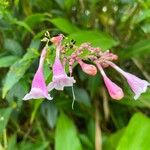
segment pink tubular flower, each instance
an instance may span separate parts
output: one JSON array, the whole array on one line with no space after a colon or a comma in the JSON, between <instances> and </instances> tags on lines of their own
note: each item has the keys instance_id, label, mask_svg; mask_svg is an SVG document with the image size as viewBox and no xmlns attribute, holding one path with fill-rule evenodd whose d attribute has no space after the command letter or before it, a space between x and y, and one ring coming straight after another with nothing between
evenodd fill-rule
<instances>
[{"instance_id":1,"label":"pink tubular flower","mask_svg":"<svg viewBox=\"0 0 150 150\"><path fill-rule=\"evenodd\" d=\"M84 63L81 59L79 59L77 60L81 67L84 72L89 75L94 76L97 74L97 68L93 65Z\"/></svg>"},{"instance_id":2,"label":"pink tubular flower","mask_svg":"<svg viewBox=\"0 0 150 150\"><path fill-rule=\"evenodd\" d=\"M35 74L32 82L32 86L30 92L24 96L23 100L36 99L43 98L47 98L48 100L52 100L52 99L48 93L48 92L44 78L43 71L43 65L46 54L46 47L44 47L41 54L39 66Z\"/></svg>"},{"instance_id":3,"label":"pink tubular flower","mask_svg":"<svg viewBox=\"0 0 150 150\"><path fill-rule=\"evenodd\" d=\"M106 62L119 72L126 78L128 83L130 86L132 90L135 94L134 99L137 100L140 96L142 93L146 92L148 86L150 86L150 83L145 80L143 80L139 78L134 75L127 72L126 72L113 63L109 61Z\"/></svg>"},{"instance_id":4,"label":"pink tubular flower","mask_svg":"<svg viewBox=\"0 0 150 150\"><path fill-rule=\"evenodd\" d=\"M53 68L53 75L52 82L48 84L50 85L46 86L48 87L48 91L51 91L53 89L59 90L63 90L65 86L73 86L73 83L75 83L75 81L73 77L68 77L62 64L60 60L60 55L59 57L61 48L61 42L63 38L63 35L61 34L56 37L53 37L53 41L55 41L56 46L57 44L56 49L56 56L55 61L52 68ZM58 38L58 42L57 40Z\"/></svg>"},{"instance_id":5,"label":"pink tubular flower","mask_svg":"<svg viewBox=\"0 0 150 150\"><path fill-rule=\"evenodd\" d=\"M104 80L104 82L110 95L113 99L119 100L123 98L124 96L124 94L121 88L113 82L108 78L100 64L96 62L96 64L102 75Z\"/></svg>"}]
</instances>

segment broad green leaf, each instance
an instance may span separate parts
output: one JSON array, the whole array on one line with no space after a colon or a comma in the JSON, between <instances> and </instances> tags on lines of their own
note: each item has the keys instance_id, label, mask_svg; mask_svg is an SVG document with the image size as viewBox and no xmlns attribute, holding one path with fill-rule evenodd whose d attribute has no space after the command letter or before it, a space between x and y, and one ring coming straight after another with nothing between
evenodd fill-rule
<instances>
[{"instance_id":1,"label":"broad green leaf","mask_svg":"<svg viewBox=\"0 0 150 150\"><path fill-rule=\"evenodd\" d=\"M14 55L18 55L16 56L20 55L18 56L22 55L23 50L22 47L19 42L12 39L5 39L4 44L4 48L13 54Z\"/></svg>"},{"instance_id":2,"label":"broad green leaf","mask_svg":"<svg viewBox=\"0 0 150 150\"><path fill-rule=\"evenodd\" d=\"M4 130L6 126L9 119L10 115L12 111L12 108L3 108L1 109L0 110L0 133Z\"/></svg>"},{"instance_id":3,"label":"broad green leaf","mask_svg":"<svg viewBox=\"0 0 150 150\"><path fill-rule=\"evenodd\" d=\"M108 49L112 48L112 47L117 45L118 43L119 42L115 40L111 37L100 31L97 31L94 30L90 31L84 31L74 32L73 34L69 35L69 37L68 38L76 40L76 41L78 45L84 42L87 42L92 44L92 46L97 46L105 50Z\"/></svg>"},{"instance_id":4,"label":"broad green leaf","mask_svg":"<svg viewBox=\"0 0 150 150\"><path fill-rule=\"evenodd\" d=\"M4 67L8 67L15 63L19 58L19 57L11 55L9 56L0 57L0 68Z\"/></svg>"},{"instance_id":5,"label":"broad green leaf","mask_svg":"<svg viewBox=\"0 0 150 150\"><path fill-rule=\"evenodd\" d=\"M74 25L66 19L62 18L55 18L50 20L58 29L59 29L63 32L69 34L74 33L80 30Z\"/></svg>"},{"instance_id":6,"label":"broad green leaf","mask_svg":"<svg viewBox=\"0 0 150 150\"><path fill-rule=\"evenodd\" d=\"M55 128L54 127L56 123L58 111L56 106L55 105L53 101L46 101L48 102L43 102L41 109L43 117L45 118L48 124L51 128Z\"/></svg>"},{"instance_id":7,"label":"broad green leaf","mask_svg":"<svg viewBox=\"0 0 150 150\"><path fill-rule=\"evenodd\" d=\"M61 113L57 123L55 138L55 150L82 150L81 144L77 135L77 132L74 124L72 120L69 118L63 113Z\"/></svg>"},{"instance_id":8,"label":"broad green leaf","mask_svg":"<svg viewBox=\"0 0 150 150\"><path fill-rule=\"evenodd\" d=\"M32 48L30 48L26 54L25 53L24 57L11 66L10 69L7 74L6 77L2 91L2 97L4 98L9 90L21 79L26 71L30 66L33 60L38 57L38 54L36 49Z\"/></svg>"},{"instance_id":9,"label":"broad green leaf","mask_svg":"<svg viewBox=\"0 0 150 150\"><path fill-rule=\"evenodd\" d=\"M147 53L148 55L150 52L150 40L148 39L146 40L142 40L134 44L133 46L129 47L126 49L121 50L120 53L121 57L129 58L135 56L140 56Z\"/></svg>"},{"instance_id":10,"label":"broad green leaf","mask_svg":"<svg viewBox=\"0 0 150 150\"><path fill-rule=\"evenodd\" d=\"M131 119L127 127L126 128L124 133L117 147L117 150L147 150L148 147L150 147L150 133L149 135L150 127L150 119L142 114L140 113L136 113Z\"/></svg>"}]
</instances>

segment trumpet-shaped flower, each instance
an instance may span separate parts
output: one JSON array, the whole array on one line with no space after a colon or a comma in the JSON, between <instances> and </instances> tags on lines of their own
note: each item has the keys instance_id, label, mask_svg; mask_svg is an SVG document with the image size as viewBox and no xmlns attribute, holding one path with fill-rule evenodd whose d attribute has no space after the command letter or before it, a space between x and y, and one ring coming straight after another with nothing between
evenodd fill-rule
<instances>
[{"instance_id":1,"label":"trumpet-shaped flower","mask_svg":"<svg viewBox=\"0 0 150 150\"><path fill-rule=\"evenodd\" d=\"M119 100L123 98L124 96L124 94L121 88L113 82L108 78L100 64L96 62L96 64L101 73L103 77L104 82L106 86L110 96L114 99Z\"/></svg>"},{"instance_id":2,"label":"trumpet-shaped flower","mask_svg":"<svg viewBox=\"0 0 150 150\"><path fill-rule=\"evenodd\" d=\"M109 61L107 63L110 65L119 72L126 78L128 83L130 86L132 90L135 94L134 99L137 100L140 96L142 93L146 92L148 86L150 86L150 83L145 80L143 80L130 73L126 72L113 63Z\"/></svg>"},{"instance_id":3,"label":"trumpet-shaped flower","mask_svg":"<svg viewBox=\"0 0 150 150\"><path fill-rule=\"evenodd\" d=\"M32 83L31 89L29 93L24 96L23 100L35 99L44 98L48 98L46 99L50 100L52 99L48 93L48 92L44 78L43 71L43 65L46 54L46 47L43 48L45 49L43 49L41 54L39 66L34 76Z\"/></svg>"},{"instance_id":4,"label":"trumpet-shaped flower","mask_svg":"<svg viewBox=\"0 0 150 150\"><path fill-rule=\"evenodd\" d=\"M94 76L97 74L97 68L93 65L84 63L81 59L79 59L77 60L81 67L83 71L84 72L89 75Z\"/></svg>"},{"instance_id":5,"label":"trumpet-shaped flower","mask_svg":"<svg viewBox=\"0 0 150 150\"><path fill-rule=\"evenodd\" d=\"M73 83L75 83L75 81L73 77L68 77L65 71L65 69L64 69L59 57L60 57L61 43L62 38L63 40L63 35L61 34L59 35L57 36L59 37L53 37L53 40L57 46L56 47L56 57L52 68L53 70L53 75L52 82L50 82L48 86L46 87L48 87L48 91L51 91L53 89L59 90L63 90L65 88L63 87L73 86Z\"/></svg>"}]
</instances>

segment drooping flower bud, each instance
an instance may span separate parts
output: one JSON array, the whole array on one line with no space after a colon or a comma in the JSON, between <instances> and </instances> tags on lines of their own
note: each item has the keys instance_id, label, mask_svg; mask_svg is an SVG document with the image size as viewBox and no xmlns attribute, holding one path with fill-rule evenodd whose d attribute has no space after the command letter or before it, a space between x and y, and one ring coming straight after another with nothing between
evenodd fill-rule
<instances>
[{"instance_id":1,"label":"drooping flower bud","mask_svg":"<svg viewBox=\"0 0 150 150\"><path fill-rule=\"evenodd\" d=\"M57 46L60 44L64 36L62 35L64 34L59 34L59 35L51 38L50 41Z\"/></svg>"},{"instance_id":2,"label":"drooping flower bud","mask_svg":"<svg viewBox=\"0 0 150 150\"><path fill-rule=\"evenodd\" d=\"M81 59L79 59L77 60L81 67L83 71L84 72L89 75L94 76L97 74L97 69L94 65L90 64L88 64L84 63Z\"/></svg>"},{"instance_id":3,"label":"drooping flower bud","mask_svg":"<svg viewBox=\"0 0 150 150\"><path fill-rule=\"evenodd\" d=\"M123 98L124 96L124 94L121 88L113 82L108 78L100 64L96 62L96 64L98 68L99 69L101 74L102 74L104 81L105 84L110 95L113 99L119 100Z\"/></svg>"}]
</instances>

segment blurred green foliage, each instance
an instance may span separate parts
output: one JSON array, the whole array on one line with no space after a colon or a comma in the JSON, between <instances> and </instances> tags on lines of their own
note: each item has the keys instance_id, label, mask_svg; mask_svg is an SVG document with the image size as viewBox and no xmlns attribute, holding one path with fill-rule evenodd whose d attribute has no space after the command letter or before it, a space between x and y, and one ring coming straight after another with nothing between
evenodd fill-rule
<instances>
[{"instance_id":1,"label":"blurred green foliage","mask_svg":"<svg viewBox=\"0 0 150 150\"><path fill-rule=\"evenodd\" d=\"M54 91L53 93L54 101L40 100L33 100L25 102L22 101L23 96L29 91L31 82L38 65L38 59L40 51L44 45L40 41L43 37L45 31L49 31L52 36L57 34L62 33L70 39L75 39L79 45L83 42L90 42L94 46L98 46L105 50L110 49L119 56L118 64L127 71L135 74L140 77L150 81L150 10L150 0L56 0L0 0L0 77L1 81L0 92L0 150L27 150L31 149L36 150L93 150L93 149L100 150L147 150L150 146L150 139L149 135L150 127L150 90L146 93L142 95L138 101L134 101L131 92L124 79L118 76L115 71L107 68L107 72L113 80L122 86L125 92L125 98L120 101L111 100L104 87L100 73L94 77L90 77L82 72L79 66L74 67L74 75L77 81L75 88L76 101L74 110L71 109L72 97L70 88L66 88L64 92ZM51 79L51 73L48 65L53 63L55 51L52 49L49 62L46 61L45 68L45 77L48 83Z\"/></svg>"}]
</instances>

